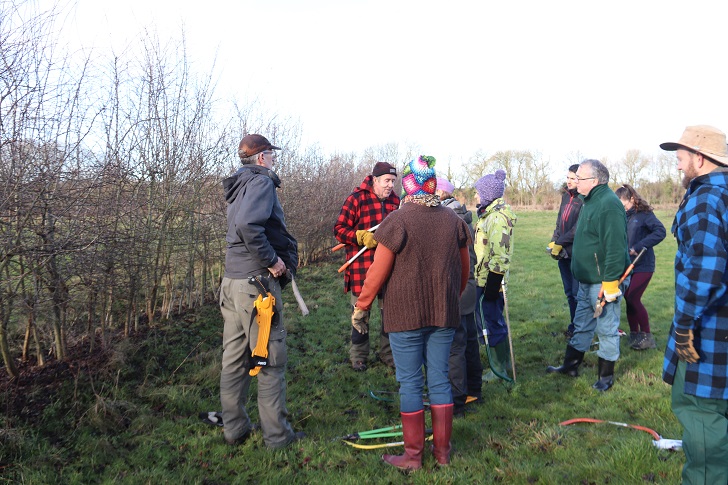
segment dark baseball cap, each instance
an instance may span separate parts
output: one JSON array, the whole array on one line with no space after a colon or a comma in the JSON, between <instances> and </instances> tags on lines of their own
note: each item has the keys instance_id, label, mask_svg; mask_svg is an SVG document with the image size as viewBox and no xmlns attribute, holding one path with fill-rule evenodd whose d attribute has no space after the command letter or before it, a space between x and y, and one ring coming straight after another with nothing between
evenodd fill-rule
<instances>
[{"instance_id":1,"label":"dark baseball cap","mask_svg":"<svg viewBox=\"0 0 728 485\"><path fill-rule=\"evenodd\" d=\"M280 150L280 148L272 145L264 136L257 134L250 134L245 136L244 136L239 145L238 155L242 158L246 158L260 153L266 150Z\"/></svg>"}]
</instances>

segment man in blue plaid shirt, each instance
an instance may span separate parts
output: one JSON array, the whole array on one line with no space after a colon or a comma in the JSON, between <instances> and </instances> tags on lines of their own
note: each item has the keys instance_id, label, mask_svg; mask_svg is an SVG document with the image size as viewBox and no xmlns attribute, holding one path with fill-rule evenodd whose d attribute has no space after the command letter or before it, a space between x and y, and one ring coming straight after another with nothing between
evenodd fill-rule
<instances>
[{"instance_id":1,"label":"man in blue plaid shirt","mask_svg":"<svg viewBox=\"0 0 728 485\"><path fill-rule=\"evenodd\" d=\"M675 260L676 291L674 316L664 360L663 380L672 386L672 410L684 428L683 443L686 459L682 474L684 484L728 484L728 156L725 134L712 126L688 126L679 141L660 144L662 149L677 152L678 167L683 173L683 183L686 193L676 214L672 229L678 245Z\"/></svg>"}]
</instances>

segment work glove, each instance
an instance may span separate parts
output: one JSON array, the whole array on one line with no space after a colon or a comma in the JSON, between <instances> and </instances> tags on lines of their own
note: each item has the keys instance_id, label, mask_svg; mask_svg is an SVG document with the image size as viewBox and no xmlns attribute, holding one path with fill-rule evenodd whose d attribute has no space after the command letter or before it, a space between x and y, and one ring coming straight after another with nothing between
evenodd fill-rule
<instances>
[{"instance_id":1,"label":"work glove","mask_svg":"<svg viewBox=\"0 0 728 485\"><path fill-rule=\"evenodd\" d=\"M484 289L484 297L485 301L497 301L499 296L503 274L497 273L490 271L488 275Z\"/></svg>"},{"instance_id":2,"label":"work glove","mask_svg":"<svg viewBox=\"0 0 728 485\"><path fill-rule=\"evenodd\" d=\"M675 350L680 360L682 360L688 363L694 363L699 360L699 356L693 345L693 332L691 329L686 331L675 328L675 341L676 345Z\"/></svg>"},{"instance_id":3,"label":"work glove","mask_svg":"<svg viewBox=\"0 0 728 485\"><path fill-rule=\"evenodd\" d=\"M293 279L293 278L292 274L290 270L286 270L278 279L281 289L281 290L285 288Z\"/></svg>"},{"instance_id":4,"label":"work glove","mask_svg":"<svg viewBox=\"0 0 728 485\"><path fill-rule=\"evenodd\" d=\"M361 334L368 334L368 325L370 314L370 312L355 307L351 317L352 321L352 326Z\"/></svg>"},{"instance_id":5,"label":"work glove","mask_svg":"<svg viewBox=\"0 0 728 485\"><path fill-rule=\"evenodd\" d=\"M602 282L603 294L606 302L612 302L616 300L616 299L623 294L619 288L619 280L613 280L615 281Z\"/></svg>"},{"instance_id":6,"label":"work glove","mask_svg":"<svg viewBox=\"0 0 728 485\"><path fill-rule=\"evenodd\" d=\"M370 249L375 248L378 244L375 238L373 233L366 230L356 230L357 243L361 246L365 246Z\"/></svg>"},{"instance_id":7,"label":"work glove","mask_svg":"<svg viewBox=\"0 0 728 485\"><path fill-rule=\"evenodd\" d=\"M555 243L556 242L552 241L546 246L551 250L553 250L553 248L555 244Z\"/></svg>"},{"instance_id":8,"label":"work glove","mask_svg":"<svg viewBox=\"0 0 728 485\"><path fill-rule=\"evenodd\" d=\"M559 255L562 250L562 246L554 243L552 243L553 245L551 248L551 254L553 258L558 259Z\"/></svg>"}]
</instances>

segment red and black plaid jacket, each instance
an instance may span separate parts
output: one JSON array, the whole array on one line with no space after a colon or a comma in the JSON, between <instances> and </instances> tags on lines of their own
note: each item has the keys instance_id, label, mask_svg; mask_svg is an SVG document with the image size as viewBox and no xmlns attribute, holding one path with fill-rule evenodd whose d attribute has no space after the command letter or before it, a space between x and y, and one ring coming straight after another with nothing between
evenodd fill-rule
<instances>
[{"instance_id":1,"label":"red and black plaid jacket","mask_svg":"<svg viewBox=\"0 0 728 485\"><path fill-rule=\"evenodd\" d=\"M345 201L343 205L334 228L334 235L339 242L346 244L346 261L351 258L362 248L357 244L356 231L368 229L378 224L391 212L397 209L400 203L399 198L393 191L384 201L380 201L373 190L371 174L364 179L364 180ZM351 291L356 297L360 294L366 273L374 258L374 250L367 250L360 256L345 271L344 292Z\"/></svg>"}]
</instances>

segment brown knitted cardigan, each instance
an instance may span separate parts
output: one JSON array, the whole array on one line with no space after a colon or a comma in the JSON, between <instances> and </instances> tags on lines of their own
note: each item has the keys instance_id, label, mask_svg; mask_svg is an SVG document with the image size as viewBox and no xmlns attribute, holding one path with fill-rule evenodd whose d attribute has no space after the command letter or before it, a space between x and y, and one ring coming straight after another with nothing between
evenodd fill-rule
<instances>
[{"instance_id":1,"label":"brown knitted cardigan","mask_svg":"<svg viewBox=\"0 0 728 485\"><path fill-rule=\"evenodd\" d=\"M469 256L467 250L471 240L467 224L452 210L443 206L430 207L414 203L405 203L400 209L389 214L376 231L375 236L383 252L390 252L394 254L391 271L387 277L370 279L368 271L357 306L368 309L380 286L384 282L383 298L384 326L386 332L400 332L431 326L456 328L460 325L459 304L462 276L462 260L464 254L467 269ZM376 271L377 256L369 271Z\"/></svg>"}]
</instances>

